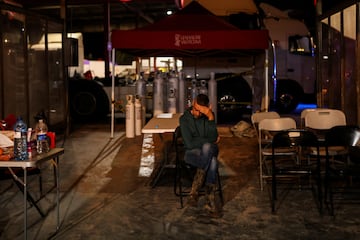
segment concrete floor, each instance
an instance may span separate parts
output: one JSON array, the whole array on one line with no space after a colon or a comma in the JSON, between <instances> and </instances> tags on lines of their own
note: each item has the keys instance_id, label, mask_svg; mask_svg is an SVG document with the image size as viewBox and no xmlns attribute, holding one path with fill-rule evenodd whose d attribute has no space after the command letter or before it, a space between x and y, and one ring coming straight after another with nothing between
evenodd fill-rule
<instances>
[{"instance_id":1,"label":"concrete floor","mask_svg":"<svg viewBox=\"0 0 360 240\"><path fill-rule=\"evenodd\" d=\"M152 177L138 177L143 138L126 139L124 135L124 123L116 123L115 138L110 139L110 124L91 124L75 126L69 138L58 141L58 146L64 145L65 153L60 160L61 185L60 228L56 234L55 195L54 191L38 202L40 206L47 214L43 219L34 208L29 206L28 239L182 239L309 239L325 239L329 240L360 239L360 216L359 205L336 205L336 217L331 217L326 212L321 216L318 211L311 191L288 191L280 193L276 214L271 213L267 186L263 192L259 189L257 163L257 142L255 138L237 137L231 134L227 125L219 127L222 137L220 144L220 169L224 195L224 216L219 219L210 219L202 208L180 208L179 200L173 193L173 174L171 170L166 171L155 188L149 186ZM22 195L10 180L2 180L0 187L0 239L24 239L23 232ZM50 188L53 183L51 166L43 166L44 187ZM155 144L154 152L157 163L162 156L160 139L155 135L153 139ZM38 196L38 184L36 176L30 176L31 193ZM167 135L166 139L171 139L171 135ZM170 153L170 159L175 156Z\"/></svg>"}]
</instances>

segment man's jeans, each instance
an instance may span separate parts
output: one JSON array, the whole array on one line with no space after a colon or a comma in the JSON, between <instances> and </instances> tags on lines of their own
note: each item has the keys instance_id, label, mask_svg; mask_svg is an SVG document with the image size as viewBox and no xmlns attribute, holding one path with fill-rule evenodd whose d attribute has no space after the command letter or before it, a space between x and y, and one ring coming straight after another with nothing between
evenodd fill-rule
<instances>
[{"instance_id":1,"label":"man's jeans","mask_svg":"<svg viewBox=\"0 0 360 240\"><path fill-rule=\"evenodd\" d=\"M205 143L202 147L202 149L198 149L186 150L185 155L185 161L186 163L196 167L199 168L203 169L206 173L206 178L205 183L208 184L215 184L216 182L218 165L217 158L219 150L217 145L212 143Z\"/></svg>"}]
</instances>

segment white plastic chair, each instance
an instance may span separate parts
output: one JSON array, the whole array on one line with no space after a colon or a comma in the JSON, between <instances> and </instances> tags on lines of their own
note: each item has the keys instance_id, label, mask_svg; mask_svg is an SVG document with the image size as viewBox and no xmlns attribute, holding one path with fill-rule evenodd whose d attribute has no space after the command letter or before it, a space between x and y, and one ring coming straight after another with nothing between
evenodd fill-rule
<instances>
[{"instance_id":1,"label":"white plastic chair","mask_svg":"<svg viewBox=\"0 0 360 240\"><path fill-rule=\"evenodd\" d=\"M306 128L310 128L316 130L327 130L335 126L342 126L346 125L346 118L345 114L341 110L333 109L318 109L320 110L316 110L307 112L304 118L305 120L305 126Z\"/></svg>"},{"instance_id":2,"label":"white plastic chair","mask_svg":"<svg viewBox=\"0 0 360 240\"><path fill-rule=\"evenodd\" d=\"M264 139L271 143L271 132L278 132L283 130L296 129L296 121L292 118L286 117L281 118L264 119L259 122L258 126L258 130L259 134L258 133L259 157L259 168L260 186L263 191L263 179L268 176L264 174L263 166L267 157L272 156L272 152L269 143L265 146L261 143L265 142ZM295 156L297 152L287 150L285 151L276 151L276 155L292 156L291 155Z\"/></svg>"},{"instance_id":3,"label":"white plastic chair","mask_svg":"<svg viewBox=\"0 0 360 240\"><path fill-rule=\"evenodd\" d=\"M253 127L255 130L257 135L259 148L259 163L261 163L261 150L263 146L265 146L270 143L270 139L260 137L259 132L259 122L265 119L276 119L280 118L280 116L277 112L271 111L267 112L256 112L251 115L251 120ZM262 180L261 182L261 190L263 189ZM260 167L260 172L262 172L262 167Z\"/></svg>"},{"instance_id":4,"label":"white plastic chair","mask_svg":"<svg viewBox=\"0 0 360 240\"><path fill-rule=\"evenodd\" d=\"M300 127L303 128L305 127L305 118L307 114L307 113L315 111L319 111L326 110L325 108L310 108L302 110L300 117L301 121L300 122Z\"/></svg>"},{"instance_id":5,"label":"white plastic chair","mask_svg":"<svg viewBox=\"0 0 360 240\"><path fill-rule=\"evenodd\" d=\"M280 116L277 112L271 111L267 112L257 112L252 114L251 117L251 121L254 128L258 136L258 125L261 120L266 119L275 119L280 118Z\"/></svg>"},{"instance_id":6,"label":"white plastic chair","mask_svg":"<svg viewBox=\"0 0 360 240\"><path fill-rule=\"evenodd\" d=\"M265 119L269 119L280 118L280 116L277 112L271 111L267 112L257 112L252 114L251 117L252 124L258 124L261 120Z\"/></svg>"},{"instance_id":7,"label":"white plastic chair","mask_svg":"<svg viewBox=\"0 0 360 240\"><path fill-rule=\"evenodd\" d=\"M313 130L317 134L319 141L325 141L325 135L326 131L336 126L345 126L347 125L346 121L346 117L344 113L340 110L334 109L319 109L315 111L309 111L305 116L305 128ZM342 147L337 146L329 147L328 152L329 155L333 156L346 154L346 150ZM326 152L324 147L320 147L319 154L321 158L325 158ZM312 149L309 155L317 155L316 149Z\"/></svg>"}]
</instances>

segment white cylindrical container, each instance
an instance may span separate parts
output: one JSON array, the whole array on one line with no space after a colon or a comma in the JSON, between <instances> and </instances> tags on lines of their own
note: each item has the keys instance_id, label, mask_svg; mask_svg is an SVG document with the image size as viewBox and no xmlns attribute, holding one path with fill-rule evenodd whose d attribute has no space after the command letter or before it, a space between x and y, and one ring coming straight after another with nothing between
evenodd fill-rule
<instances>
[{"instance_id":1,"label":"white cylindrical container","mask_svg":"<svg viewBox=\"0 0 360 240\"><path fill-rule=\"evenodd\" d=\"M126 128L126 137L129 138L134 138L135 136L135 109L133 99L133 95L126 95L127 102L126 107L126 124L125 122Z\"/></svg>"},{"instance_id":2,"label":"white cylindrical container","mask_svg":"<svg viewBox=\"0 0 360 240\"><path fill-rule=\"evenodd\" d=\"M144 97L146 94L146 83L143 77L143 73L141 73L139 78L136 82L136 94L140 96L140 97Z\"/></svg>"},{"instance_id":3,"label":"white cylindrical container","mask_svg":"<svg viewBox=\"0 0 360 240\"><path fill-rule=\"evenodd\" d=\"M201 80L200 83L199 94L203 94L208 95L208 90L206 84L206 80Z\"/></svg>"},{"instance_id":4,"label":"white cylindrical container","mask_svg":"<svg viewBox=\"0 0 360 240\"><path fill-rule=\"evenodd\" d=\"M196 98L198 94L197 80L195 79L192 80L191 93L191 102L193 102Z\"/></svg>"},{"instance_id":5,"label":"white cylindrical container","mask_svg":"<svg viewBox=\"0 0 360 240\"><path fill-rule=\"evenodd\" d=\"M161 73L158 73L155 79L154 78L153 89L153 115L156 116L164 112L164 104L163 100L164 96L164 88L163 90L164 84L164 80Z\"/></svg>"},{"instance_id":6,"label":"white cylindrical container","mask_svg":"<svg viewBox=\"0 0 360 240\"><path fill-rule=\"evenodd\" d=\"M185 98L186 106L185 104L186 109L190 108L192 105L192 81L191 81L188 79L185 80L186 94L186 100Z\"/></svg>"},{"instance_id":7,"label":"white cylindrical container","mask_svg":"<svg viewBox=\"0 0 360 240\"><path fill-rule=\"evenodd\" d=\"M168 92L167 101L167 109L169 113L177 113L177 106L178 88L178 79L175 73L176 72L172 72L168 81L168 89L167 94Z\"/></svg>"},{"instance_id":8,"label":"white cylindrical container","mask_svg":"<svg viewBox=\"0 0 360 240\"><path fill-rule=\"evenodd\" d=\"M141 135L142 125L142 112L141 97L137 95L136 94L135 101L135 134L136 136L140 136Z\"/></svg>"},{"instance_id":9,"label":"white cylindrical container","mask_svg":"<svg viewBox=\"0 0 360 240\"><path fill-rule=\"evenodd\" d=\"M178 103L178 110L181 114L182 113L185 111L185 83L184 76L183 72L180 72L179 75L179 89L178 94L179 92Z\"/></svg>"},{"instance_id":10,"label":"white cylindrical container","mask_svg":"<svg viewBox=\"0 0 360 240\"><path fill-rule=\"evenodd\" d=\"M146 83L144 79L144 72L140 73L140 77L139 78L136 82L136 95L138 95L140 99L142 108L142 122L145 123L146 103Z\"/></svg>"},{"instance_id":11,"label":"white cylindrical container","mask_svg":"<svg viewBox=\"0 0 360 240\"><path fill-rule=\"evenodd\" d=\"M176 98L169 98L168 101L168 111L166 112L171 113L175 114L177 112L176 103Z\"/></svg>"},{"instance_id":12,"label":"white cylindrical container","mask_svg":"<svg viewBox=\"0 0 360 240\"><path fill-rule=\"evenodd\" d=\"M215 74L216 73L212 72L210 74L210 79L208 83L208 94L210 103L213 111L215 115L215 121L217 121L217 83L215 79Z\"/></svg>"}]
</instances>

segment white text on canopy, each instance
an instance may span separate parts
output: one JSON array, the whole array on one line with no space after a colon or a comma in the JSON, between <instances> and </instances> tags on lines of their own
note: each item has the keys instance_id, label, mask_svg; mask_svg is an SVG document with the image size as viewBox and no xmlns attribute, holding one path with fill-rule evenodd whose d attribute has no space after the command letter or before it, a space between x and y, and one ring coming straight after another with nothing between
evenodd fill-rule
<instances>
[{"instance_id":1,"label":"white text on canopy","mask_svg":"<svg viewBox=\"0 0 360 240\"><path fill-rule=\"evenodd\" d=\"M187 35L175 34L175 46L179 47L183 45L201 45L201 35L199 34L191 35Z\"/></svg>"}]
</instances>

